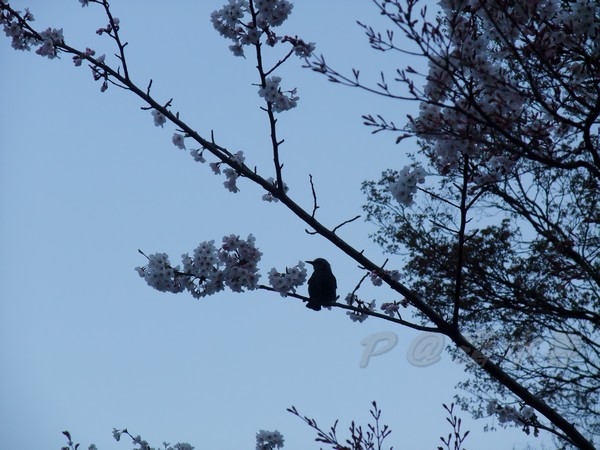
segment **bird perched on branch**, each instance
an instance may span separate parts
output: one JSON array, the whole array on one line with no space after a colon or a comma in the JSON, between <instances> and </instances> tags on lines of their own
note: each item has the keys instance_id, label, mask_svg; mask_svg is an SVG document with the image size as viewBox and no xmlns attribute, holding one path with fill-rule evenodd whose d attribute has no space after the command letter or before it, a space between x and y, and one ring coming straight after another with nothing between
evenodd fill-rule
<instances>
[{"instance_id":1,"label":"bird perched on branch","mask_svg":"<svg viewBox=\"0 0 600 450\"><path fill-rule=\"evenodd\" d=\"M337 282L335 277L332 272L330 264L324 258L318 258L314 260L306 262L312 265L314 270L308 281L308 286L309 300L306 307L317 311L321 310L321 306L326 306L336 302L337 296L336 297Z\"/></svg>"}]
</instances>

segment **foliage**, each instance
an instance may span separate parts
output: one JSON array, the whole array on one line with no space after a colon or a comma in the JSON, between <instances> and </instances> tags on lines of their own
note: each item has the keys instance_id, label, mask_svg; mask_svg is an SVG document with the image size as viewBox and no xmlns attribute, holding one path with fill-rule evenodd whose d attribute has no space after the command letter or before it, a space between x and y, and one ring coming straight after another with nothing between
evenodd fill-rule
<instances>
[{"instance_id":1,"label":"foliage","mask_svg":"<svg viewBox=\"0 0 600 450\"><path fill-rule=\"evenodd\" d=\"M414 69L398 70L396 81L406 86L411 98L420 102L421 113L401 129L383 117L365 116L365 121L377 132L387 130L417 136L429 173L444 176L438 187L420 188L420 200L410 207L389 190L389 185L402 176L396 171L384 171L380 180L364 182L368 218L380 226L373 238L390 253L406 255L405 275L414 289L447 320L454 320L484 354L575 423L579 423L592 435L600 434L600 314L600 215L600 159L598 131L600 66L598 62L600 27L599 4L591 2L517 1L441 2L442 12L429 22L424 8L417 12L417 2L375 1L384 15L409 38L429 64L425 88L417 88ZM474 396L461 396L461 405L470 407L478 417L486 414L483 399L511 398L510 393L469 364L473 377L460 385ZM383 36L363 24L373 48L384 51L398 51L391 30ZM388 85L378 93L394 96ZM462 351L453 349L454 358L465 358ZM313 68L328 72L327 67L314 64Z\"/></svg>"}]
</instances>

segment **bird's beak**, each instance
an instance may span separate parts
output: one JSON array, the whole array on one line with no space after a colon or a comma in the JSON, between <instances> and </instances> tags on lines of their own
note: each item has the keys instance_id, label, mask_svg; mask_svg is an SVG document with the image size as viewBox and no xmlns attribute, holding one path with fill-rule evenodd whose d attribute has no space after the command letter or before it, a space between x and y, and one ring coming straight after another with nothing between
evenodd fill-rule
<instances>
[{"instance_id":1,"label":"bird's beak","mask_svg":"<svg viewBox=\"0 0 600 450\"><path fill-rule=\"evenodd\" d=\"M310 264L313 265L314 263L314 261L305 261L305 262Z\"/></svg>"}]
</instances>

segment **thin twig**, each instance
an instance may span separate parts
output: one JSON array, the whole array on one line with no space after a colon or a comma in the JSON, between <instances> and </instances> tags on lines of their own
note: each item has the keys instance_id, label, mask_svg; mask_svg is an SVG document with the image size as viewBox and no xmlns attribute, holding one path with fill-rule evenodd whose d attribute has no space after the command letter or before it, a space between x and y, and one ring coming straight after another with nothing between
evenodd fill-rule
<instances>
[{"instance_id":1,"label":"thin twig","mask_svg":"<svg viewBox=\"0 0 600 450\"><path fill-rule=\"evenodd\" d=\"M313 199L313 210L311 216L314 220L316 213L316 212L319 207L317 203L317 197L314 185L313 180L312 174L309 174L309 179L311 187Z\"/></svg>"},{"instance_id":2,"label":"thin twig","mask_svg":"<svg viewBox=\"0 0 600 450\"><path fill-rule=\"evenodd\" d=\"M332 231L334 233L340 228L345 225L354 221L360 218L361 216L362 215L358 215L353 218L345 221L333 228Z\"/></svg>"}]
</instances>

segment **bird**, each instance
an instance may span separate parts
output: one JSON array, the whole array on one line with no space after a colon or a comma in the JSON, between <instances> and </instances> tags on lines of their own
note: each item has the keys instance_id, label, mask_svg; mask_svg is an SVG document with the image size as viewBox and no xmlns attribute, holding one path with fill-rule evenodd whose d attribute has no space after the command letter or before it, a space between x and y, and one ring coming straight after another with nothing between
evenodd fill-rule
<instances>
[{"instance_id":1,"label":"bird","mask_svg":"<svg viewBox=\"0 0 600 450\"><path fill-rule=\"evenodd\" d=\"M327 306L335 302L337 298L336 294L337 282L335 277L332 272L331 267L328 261L322 258L317 258L312 261L305 261L313 266L314 271L308 281L309 302L305 306L316 311L320 311L322 306Z\"/></svg>"}]
</instances>

